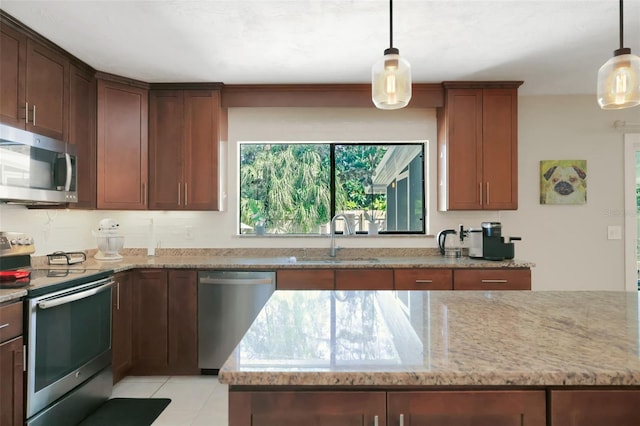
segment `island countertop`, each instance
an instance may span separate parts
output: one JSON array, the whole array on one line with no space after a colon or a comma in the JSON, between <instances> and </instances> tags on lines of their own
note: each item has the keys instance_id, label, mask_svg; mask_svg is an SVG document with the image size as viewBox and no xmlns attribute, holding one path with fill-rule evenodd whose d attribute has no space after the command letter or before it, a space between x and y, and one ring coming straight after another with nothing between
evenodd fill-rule
<instances>
[{"instance_id":1,"label":"island countertop","mask_svg":"<svg viewBox=\"0 0 640 426\"><path fill-rule=\"evenodd\" d=\"M638 292L537 292L357 291L276 291L218 374L219 381L234 386L382 386L640 386Z\"/></svg>"}]
</instances>

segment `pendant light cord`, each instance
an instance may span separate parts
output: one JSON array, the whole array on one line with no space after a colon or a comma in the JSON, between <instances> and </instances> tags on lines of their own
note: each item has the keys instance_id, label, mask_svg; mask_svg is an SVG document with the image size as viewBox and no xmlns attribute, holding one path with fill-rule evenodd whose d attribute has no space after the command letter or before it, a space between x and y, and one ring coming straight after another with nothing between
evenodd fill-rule
<instances>
[{"instance_id":1,"label":"pendant light cord","mask_svg":"<svg viewBox=\"0 0 640 426\"><path fill-rule=\"evenodd\" d=\"M390 5L390 15L389 13L390 19L390 48L393 48L393 11L392 0L389 1ZM623 1L621 0L620 0L621 2Z\"/></svg>"},{"instance_id":2,"label":"pendant light cord","mask_svg":"<svg viewBox=\"0 0 640 426\"><path fill-rule=\"evenodd\" d=\"M620 49L624 48L623 47L623 28L624 24L623 15L623 0L619 0L619 6L620 34Z\"/></svg>"}]
</instances>

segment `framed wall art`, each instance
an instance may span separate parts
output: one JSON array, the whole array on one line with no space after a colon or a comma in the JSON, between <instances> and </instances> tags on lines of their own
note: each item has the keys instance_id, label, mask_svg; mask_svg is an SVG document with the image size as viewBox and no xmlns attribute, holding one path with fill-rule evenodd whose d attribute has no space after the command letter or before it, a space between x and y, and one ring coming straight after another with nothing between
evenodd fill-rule
<instances>
[{"instance_id":1,"label":"framed wall art","mask_svg":"<svg viewBox=\"0 0 640 426\"><path fill-rule=\"evenodd\" d=\"M587 164L586 160L542 160L540 163L540 204L585 204L587 199Z\"/></svg>"}]
</instances>

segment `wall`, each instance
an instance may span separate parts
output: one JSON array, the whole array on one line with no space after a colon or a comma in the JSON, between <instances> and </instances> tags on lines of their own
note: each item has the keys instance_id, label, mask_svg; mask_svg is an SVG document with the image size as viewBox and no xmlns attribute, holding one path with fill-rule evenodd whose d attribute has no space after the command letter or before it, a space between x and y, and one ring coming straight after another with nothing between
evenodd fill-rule
<instances>
[{"instance_id":1,"label":"wall","mask_svg":"<svg viewBox=\"0 0 640 426\"><path fill-rule=\"evenodd\" d=\"M519 210L514 212L437 212L435 196L435 114L433 110L409 109L397 111L326 109L232 109L229 113L227 212L136 212L49 210L28 210L20 206L0 205L0 229L28 232L36 239L38 256L57 250L75 250L96 247L91 231L102 217L112 217L118 220L125 235L125 247L145 247L149 245L165 247L329 247L328 236L263 238L237 235L237 141L264 140L353 140L380 141L428 139L429 163L433 165L429 171L427 193L431 215L428 227L431 233L460 224L478 227L481 221L496 220L503 222L503 235L521 236L523 240L516 243L516 257L537 263L532 273L534 290L623 289L623 242L607 240L607 225L624 225L622 183L623 134L611 126L614 120L638 121L638 109L618 111L600 111L592 96L519 97ZM585 159L588 166L588 203L580 206L539 205L539 161L552 159ZM375 237L360 236L339 239L338 245L349 247L436 247L434 239L428 236L392 237Z\"/></svg>"}]
</instances>

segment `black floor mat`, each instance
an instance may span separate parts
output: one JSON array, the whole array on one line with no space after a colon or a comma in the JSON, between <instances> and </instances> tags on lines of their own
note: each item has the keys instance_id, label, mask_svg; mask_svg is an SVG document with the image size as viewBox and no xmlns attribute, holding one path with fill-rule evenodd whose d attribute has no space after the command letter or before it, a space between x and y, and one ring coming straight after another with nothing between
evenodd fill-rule
<instances>
[{"instance_id":1,"label":"black floor mat","mask_svg":"<svg viewBox=\"0 0 640 426\"><path fill-rule=\"evenodd\" d=\"M150 426L154 421L169 404L172 400L163 398L114 398L108 400L93 413L77 426Z\"/></svg>"}]
</instances>

